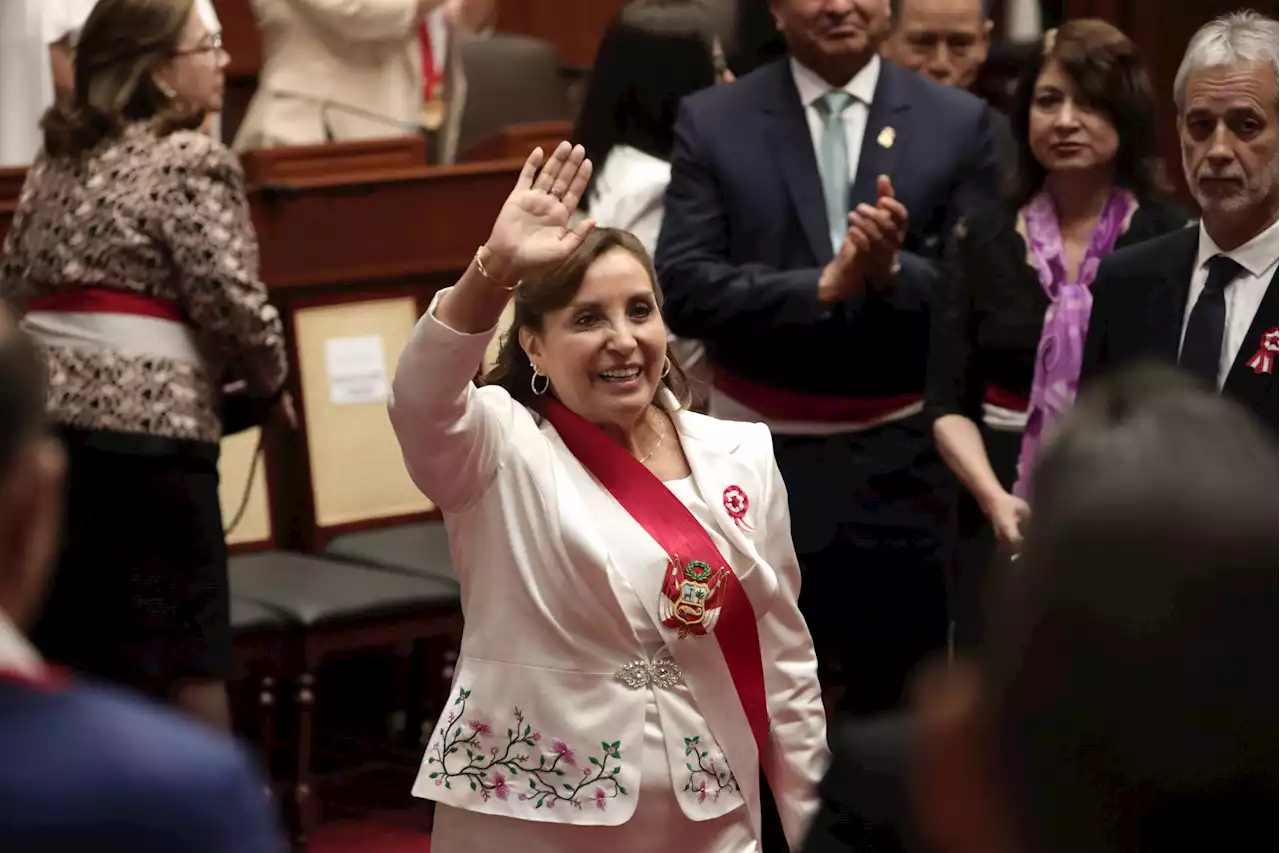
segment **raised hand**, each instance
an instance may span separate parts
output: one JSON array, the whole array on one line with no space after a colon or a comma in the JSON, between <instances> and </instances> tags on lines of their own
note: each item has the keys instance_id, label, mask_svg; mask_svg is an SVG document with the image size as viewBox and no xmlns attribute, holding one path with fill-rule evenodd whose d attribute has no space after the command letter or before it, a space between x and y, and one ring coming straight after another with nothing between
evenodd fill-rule
<instances>
[{"instance_id":1,"label":"raised hand","mask_svg":"<svg viewBox=\"0 0 1280 853\"><path fill-rule=\"evenodd\" d=\"M569 256L595 225L587 219L571 230L568 226L569 219L577 207L592 172L591 160L586 159L584 147L562 142L543 166L544 154L541 148L535 149L526 161L515 186L499 213L486 246L505 272L504 278L515 280L539 269L555 265Z\"/></svg>"}]
</instances>

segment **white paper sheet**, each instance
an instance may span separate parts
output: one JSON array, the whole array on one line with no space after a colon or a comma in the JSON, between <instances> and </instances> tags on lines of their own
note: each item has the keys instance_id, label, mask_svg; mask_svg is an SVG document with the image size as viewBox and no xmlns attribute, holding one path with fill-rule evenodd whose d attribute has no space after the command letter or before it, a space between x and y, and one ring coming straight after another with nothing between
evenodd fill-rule
<instances>
[{"instance_id":1,"label":"white paper sheet","mask_svg":"<svg viewBox=\"0 0 1280 853\"><path fill-rule=\"evenodd\" d=\"M387 400L389 392L389 382L383 338L377 334L358 337L328 339L325 343L325 360L330 389L330 399L333 404L344 405L382 403Z\"/></svg>"}]
</instances>

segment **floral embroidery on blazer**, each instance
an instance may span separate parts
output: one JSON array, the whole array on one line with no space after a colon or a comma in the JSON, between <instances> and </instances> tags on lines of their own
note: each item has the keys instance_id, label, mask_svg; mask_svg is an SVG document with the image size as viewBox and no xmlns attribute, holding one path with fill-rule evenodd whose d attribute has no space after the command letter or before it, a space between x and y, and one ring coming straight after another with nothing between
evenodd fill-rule
<instances>
[{"instance_id":1,"label":"floral embroidery on blazer","mask_svg":"<svg viewBox=\"0 0 1280 853\"><path fill-rule=\"evenodd\" d=\"M451 790L453 781L464 781L487 802L492 796L507 802L516 787L519 791L518 800L533 804L533 809L552 808L560 801L579 809L588 801L604 811L610 799L627 795L627 790L615 778L621 771L621 745L619 741L602 742L599 755L588 755L586 765L579 765L579 751L560 739L551 739L548 746L541 746L542 734L526 721L523 712L517 707L512 710L513 725L507 729L505 736L495 734L491 725L477 717L468 719L466 710L471 691L460 687L452 710L442 721L436 742L427 755L428 779ZM528 790L522 789L526 779Z\"/></svg>"}]
</instances>

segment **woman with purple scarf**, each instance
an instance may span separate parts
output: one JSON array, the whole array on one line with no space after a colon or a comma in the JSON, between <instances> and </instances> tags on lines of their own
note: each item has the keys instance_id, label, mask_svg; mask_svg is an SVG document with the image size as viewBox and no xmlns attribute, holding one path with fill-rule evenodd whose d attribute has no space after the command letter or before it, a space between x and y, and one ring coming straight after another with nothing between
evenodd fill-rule
<instances>
[{"instance_id":1,"label":"woman with purple scarf","mask_svg":"<svg viewBox=\"0 0 1280 853\"><path fill-rule=\"evenodd\" d=\"M972 645L980 639L983 578L997 551L1006 559L1017 551L1030 510L1026 501L1039 447L1074 400L1092 302L1090 287L1100 262L1112 250L1160 235L1188 224L1188 214L1166 199L1160 170L1155 101L1146 68L1130 39L1106 21L1073 20L1046 35L1042 54L1023 71L1016 88L1012 124L1020 155L1007 199L958 223L935 295L926 395L939 452L964 487L958 504L952 611L958 645Z\"/></svg>"}]
</instances>

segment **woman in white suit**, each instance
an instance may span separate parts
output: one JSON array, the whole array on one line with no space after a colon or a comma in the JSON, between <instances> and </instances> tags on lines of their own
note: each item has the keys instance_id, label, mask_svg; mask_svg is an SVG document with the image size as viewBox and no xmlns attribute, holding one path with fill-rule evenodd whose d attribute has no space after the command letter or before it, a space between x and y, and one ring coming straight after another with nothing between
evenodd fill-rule
<instances>
[{"instance_id":1,"label":"woman in white suit","mask_svg":"<svg viewBox=\"0 0 1280 853\"><path fill-rule=\"evenodd\" d=\"M465 627L451 702L433 731L413 793L438 802L432 843L434 853L568 853L609 848L630 853L748 853L761 850L761 767L765 771L790 847L797 850L817 803L815 787L827 763L824 716L811 637L797 606L799 578L784 488L765 426L712 420L685 410L683 372L670 354L651 262L639 242L624 231L567 225L591 174L583 149L562 143L544 167L541 149L531 154L487 241L457 284L437 294L402 355L393 386L391 416L410 474L424 493L442 508L462 589ZM472 382L500 315L515 292L514 321L483 387Z\"/></svg>"}]
</instances>

